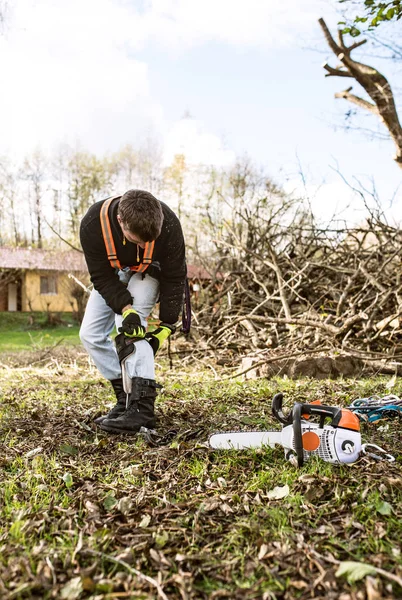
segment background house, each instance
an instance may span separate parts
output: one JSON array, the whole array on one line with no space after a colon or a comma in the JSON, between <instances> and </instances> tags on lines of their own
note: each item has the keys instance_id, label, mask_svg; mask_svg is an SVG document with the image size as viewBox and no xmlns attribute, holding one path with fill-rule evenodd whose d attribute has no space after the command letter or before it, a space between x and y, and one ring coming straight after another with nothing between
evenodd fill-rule
<instances>
[{"instance_id":1,"label":"background house","mask_svg":"<svg viewBox=\"0 0 402 600\"><path fill-rule=\"evenodd\" d=\"M0 311L17 311L80 312L80 304L86 292L71 275L86 285L90 282L84 257L82 253L72 250L68 251L2 247L0 251Z\"/></svg>"},{"instance_id":2,"label":"background house","mask_svg":"<svg viewBox=\"0 0 402 600\"><path fill-rule=\"evenodd\" d=\"M204 267L195 265L187 265L187 271L192 305L194 309L198 309L200 304L202 301L202 292L208 287L212 280L212 276ZM222 274L218 274L218 281L220 278ZM216 282L215 286L216 288L218 284Z\"/></svg>"},{"instance_id":3,"label":"background house","mask_svg":"<svg viewBox=\"0 0 402 600\"><path fill-rule=\"evenodd\" d=\"M83 253L72 250L66 251L30 248L0 247L0 312L10 311L35 312L74 312L81 316L86 300L86 292L76 281L82 282L85 286L89 285L89 277ZM200 298L200 293L210 282L212 277L203 267L188 265L188 276L193 304L195 308Z\"/></svg>"}]
</instances>

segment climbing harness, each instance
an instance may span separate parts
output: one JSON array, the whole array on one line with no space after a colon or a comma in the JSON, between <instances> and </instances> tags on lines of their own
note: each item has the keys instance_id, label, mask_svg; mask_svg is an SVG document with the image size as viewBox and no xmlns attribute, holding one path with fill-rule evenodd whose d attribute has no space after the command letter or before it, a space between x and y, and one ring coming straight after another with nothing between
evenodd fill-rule
<instances>
[{"instance_id":1,"label":"climbing harness","mask_svg":"<svg viewBox=\"0 0 402 600\"><path fill-rule=\"evenodd\" d=\"M115 196L103 202L100 215L102 231L107 254L110 263L112 267L121 270L123 269L122 265L117 257L115 245L112 233L108 211L111 203L120 196ZM131 271L144 273L152 262L152 258L155 242L146 242L142 262L138 265L130 266L128 267Z\"/></svg>"},{"instance_id":2,"label":"climbing harness","mask_svg":"<svg viewBox=\"0 0 402 600\"><path fill-rule=\"evenodd\" d=\"M398 417L402 417L402 401L398 396L391 394L382 397L377 395L374 395L367 398L359 398L353 401L349 407L352 412L358 416L361 421L366 422L375 422L384 419L390 419Z\"/></svg>"},{"instance_id":3,"label":"climbing harness","mask_svg":"<svg viewBox=\"0 0 402 600\"><path fill-rule=\"evenodd\" d=\"M102 205L100 215L101 225L107 256L111 266L116 269L123 270L123 267L117 257L116 249L112 233L109 216L109 208L112 202L122 196L118 195L106 200ZM182 327L181 331L186 335L190 332L191 324L191 304L189 283L186 275L184 287L184 299L182 313ZM142 262L138 265L125 267L133 272L144 273L152 263L152 259L155 243L153 240L152 242L146 242ZM138 244L137 246L137 259L138 257Z\"/></svg>"}]
</instances>

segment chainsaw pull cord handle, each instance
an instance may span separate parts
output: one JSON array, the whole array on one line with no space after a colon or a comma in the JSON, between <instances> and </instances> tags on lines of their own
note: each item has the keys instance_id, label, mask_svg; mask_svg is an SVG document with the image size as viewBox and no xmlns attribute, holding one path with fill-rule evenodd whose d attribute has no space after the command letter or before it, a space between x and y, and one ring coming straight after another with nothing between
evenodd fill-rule
<instances>
[{"instance_id":1,"label":"chainsaw pull cord handle","mask_svg":"<svg viewBox=\"0 0 402 600\"><path fill-rule=\"evenodd\" d=\"M283 393L276 393L272 400L272 413L275 418L279 420L282 424L286 425L290 425L292 423L293 415L293 411L290 411L288 415L285 415L282 410L283 397Z\"/></svg>"},{"instance_id":2,"label":"chainsaw pull cord handle","mask_svg":"<svg viewBox=\"0 0 402 600\"><path fill-rule=\"evenodd\" d=\"M305 407L309 405L304 405L300 403L296 403L293 408L292 413L293 432L294 436L293 442L295 451L297 456L297 462L299 467L302 467L304 463L304 453L302 439L301 417Z\"/></svg>"}]
</instances>

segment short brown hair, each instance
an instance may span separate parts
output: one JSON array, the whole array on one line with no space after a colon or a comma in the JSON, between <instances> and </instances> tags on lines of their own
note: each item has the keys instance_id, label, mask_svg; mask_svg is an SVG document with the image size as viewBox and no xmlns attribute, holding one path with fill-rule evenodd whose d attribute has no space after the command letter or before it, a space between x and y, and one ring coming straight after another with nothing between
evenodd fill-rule
<instances>
[{"instance_id":1,"label":"short brown hair","mask_svg":"<svg viewBox=\"0 0 402 600\"><path fill-rule=\"evenodd\" d=\"M163 214L161 204L151 193L141 190L132 190L126 191L119 201L118 213L125 228L145 242L153 241L160 235L163 221Z\"/></svg>"}]
</instances>

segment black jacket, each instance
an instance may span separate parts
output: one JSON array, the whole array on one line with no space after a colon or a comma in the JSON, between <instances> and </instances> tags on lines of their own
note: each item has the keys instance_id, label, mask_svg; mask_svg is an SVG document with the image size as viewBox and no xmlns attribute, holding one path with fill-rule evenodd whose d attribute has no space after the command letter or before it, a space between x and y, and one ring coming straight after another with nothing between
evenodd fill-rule
<instances>
[{"instance_id":1,"label":"black jacket","mask_svg":"<svg viewBox=\"0 0 402 600\"><path fill-rule=\"evenodd\" d=\"M160 320L169 324L174 324L178 319L182 304L186 274L185 247L183 235L179 220L172 210L165 204L161 202L164 218L161 235L156 239L152 258L153 262L145 272L145 276L150 275L158 279L160 283ZM100 210L105 199L92 205L82 220L80 228L80 238L91 280L95 288L102 296L115 313L121 314L122 308L132 303L132 297L124 284L120 282L116 271L110 264L107 255L102 233L100 218ZM137 245L127 241L123 246L123 236L121 228L117 220L117 211L120 197L115 199L109 208L109 218L118 259L123 267L137 265ZM143 250L139 248L140 263L143 256Z\"/></svg>"}]
</instances>

